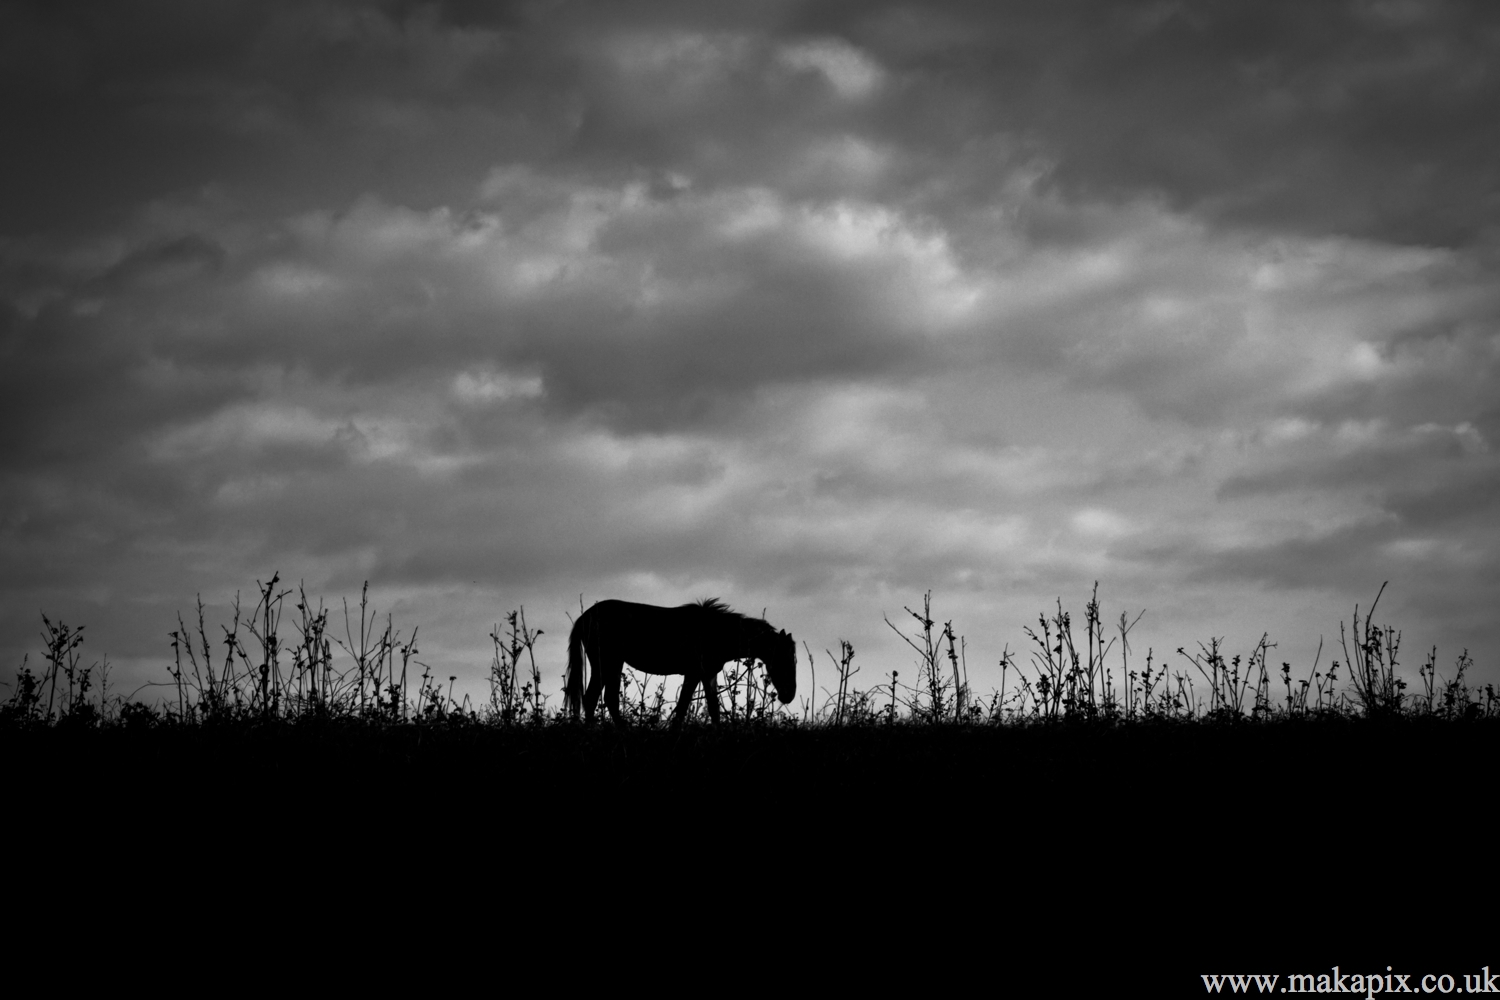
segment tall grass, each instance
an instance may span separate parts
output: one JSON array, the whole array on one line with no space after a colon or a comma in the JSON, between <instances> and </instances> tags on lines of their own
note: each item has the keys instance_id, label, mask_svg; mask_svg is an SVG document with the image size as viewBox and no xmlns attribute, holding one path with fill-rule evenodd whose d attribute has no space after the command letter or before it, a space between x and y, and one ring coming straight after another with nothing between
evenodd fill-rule
<instances>
[{"instance_id":1,"label":"tall grass","mask_svg":"<svg viewBox=\"0 0 1500 1000\"><path fill-rule=\"evenodd\" d=\"M1180 667L1159 663L1153 649L1134 661L1128 635L1144 614L1121 614L1108 636L1096 582L1079 621L1059 601L1023 630L1032 646L1026 666L1006 646L998 659L1001 687L977 696L968 681L966 641L951 619L939 622L929 590L917 610L907 606L907 628L884 619L915 656L910 684L894 668L871 688L857 688L856 650L845 638L825 653L833 682L817 686L817 660L804 642L813 684L796 709L782 707L761 664L739 660L726 665L720 686L721 710L729 725L825 727L916 726L1002 726L1082 722L1129 723L1166 721L1229 724L1288 719L1425 717L1451 719L1494 718L1500 711L1493 685L1473 688L1465 678L1474 661L1463 650L1450 677L1439 672L1435 646L1417 672L1422 690L1413 696L1398 669L1401 632L1373 618L1384 584L1364 616L1356 605L1350 629L1340 624L1342 659L1321 670L1322 645L1305 671L1269 661L1276 646L1265 633L1245 654L1230 654L1219 636L1177 650ZM83 630L43 616L41 674L23 661L9 697L0 706L0 723L11 725L210 725L228 722L356 721L373 724L431 724L536 727L566 721L549 706L534 648L543 631L528 624L524 606L510 612L489 631L493 651L486 677L489 696L480 703L455 695L456 675L443 676L419 658L416 627L407 634L372 605L366 582L356 606L341 602L341 637L330 626L330 609L273 576L256 584L256 602L247 612L236 594L227 623L209 627L201 597L190 622L179 615L171 636L165 679L123 697L108 693L108 662L82 665ZM665 728L676 699L668 696L668 680L628 670L621 694L621 712L635 728ZM701 690L690 712L695 719L707 715Z\"/></svg>"}]
</instances>

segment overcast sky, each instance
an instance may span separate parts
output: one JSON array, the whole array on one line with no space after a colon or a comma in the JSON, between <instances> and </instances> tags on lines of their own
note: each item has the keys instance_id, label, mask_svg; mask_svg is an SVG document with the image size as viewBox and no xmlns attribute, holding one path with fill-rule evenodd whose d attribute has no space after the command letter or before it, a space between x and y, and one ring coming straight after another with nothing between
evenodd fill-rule
<instances>
[{"instance_id":1,"label":"overcast sky","mask_svg":"<svg viewBox=\"0 0 1500 1000\"><path fill-rule=\"evenodd\" d=\"M478 687L493 622L524 603L555 682L570 610L606 596L670 605L714 594L823 650L853 640L864 686L912 666L887 625L932 589L935 612L967 637L971 681L988 689L1001 649L1059 597L1077 613L1096 579L1107 617L1146 610L1131 650L1164 653L1215 635L1245 653L1265 630L1300 676L1323 637L1390 579L1380 616L1404 630L1411 675L1432 643L1444 669L1468 646L1483 680L1500 676L1500 8L1487 2L1169 3L619 3L55 2L0 5L0 651L9 669L38 647L39 611L86 627L88 659L109 656L121 688L162 677L174 615L202 595L212 621L274 570L334 604L369 579L374 603L423 635L421 659Z\"/></svg>"}]
</instances>

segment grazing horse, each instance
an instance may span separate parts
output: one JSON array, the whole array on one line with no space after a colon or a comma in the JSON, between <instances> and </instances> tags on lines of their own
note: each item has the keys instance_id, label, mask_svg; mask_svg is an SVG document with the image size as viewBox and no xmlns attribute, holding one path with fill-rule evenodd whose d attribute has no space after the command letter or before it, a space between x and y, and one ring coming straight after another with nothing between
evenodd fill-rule
<instances>
[{"instance_id":1,"label":"grazing horse","mask_svg":"<svg viewBox=\"0 0 1500 1000\"><path fill-rule=\"evenodd\" d=\"M795 693L796 652L793 637L763 621L736 613L715 598L675 607L664 607L614 600L599 601L580 615L570 633L565 695L570 715L578 717L585 652L592 667L592 675L581 699L585 715L591 722L602 687L607 708L616 725L623 724L618 704L623 664L648 673L685 675L682 691L672 719L672 730L679 730L698 684L703 683L711 721L718 723L717 674L728 660L759 659L765 664L782 704L790 703Z\"/></svg>"}]
</instances>

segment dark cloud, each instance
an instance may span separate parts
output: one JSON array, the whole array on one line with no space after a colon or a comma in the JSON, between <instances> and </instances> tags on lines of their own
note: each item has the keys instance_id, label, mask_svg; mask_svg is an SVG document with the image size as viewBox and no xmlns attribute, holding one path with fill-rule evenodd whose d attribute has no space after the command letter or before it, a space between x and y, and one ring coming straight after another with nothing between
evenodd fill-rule
<instances>
[{"instance_id":1,"label":"dark cloud","mask_svg":"<svg viewBox=\"0 0 1500 1000\"><path fill-rule=\"evenodd\" d=\"M1309 233L1334 233L1425 244L1465 244L1496 224L1497 141L1491 111L1500 99L1500 16L1483 2L1433 2L1401 7L1376 3L1158 4L1099 11L1084 5L924 5L940 28L923 33L923 13L896 5L865 14L859 38L926 89L927 107L946 101L954 110L936 121L961 122L967 132L1011 132L1029 136L1053 167L1049 178L1074 197L1159 195L1172 204L1231 221Z\"/></svg>"},{"instance_id":2,"label":"dark cloud","mask_svg":"<svg viewBox=\"0 0 1500 1000\"><path fill-rule=\"evenodd\" d=\"M848 133L898 153L872 192L878 197L958 196L955 212L994 192L996 151L1047 165L1049 180L1076 198L1151 196L1224 219L1277 228L1444 245L1467 243L1496 222L1497 138L1489 113L1499 100L1500 18L1487 3L1454 1L1395 8L1376 3L1158 4L1110 10L1065 4L779 5L510 5L304 4L21 5L11 9L5 115L13 141L3 180L32 194L6 206L5 228L33 228L207 181L255 178L259 196L294 205L325 201L333 191L376 190L404 203L438 204L494 162L574 163L608 177L648 169L687 171L718 184L773 178L804 194L828 193L830 184L796 154L807 135ZM977 146L993 168L984 191L933 175ZM832 47L820 55L787 48L810 40Z\"/></svg>"},{"instance_id":3,"label":"dark cloud","mask_svg":"<svg viewBox=\"0 0 1500 1000\"><path fill-rule=\"evenodd\" d=\"M132 287L165 288L182 284L196 278L214 274L223 267L226 257L224 248L200 235L190 234L160 244L135 250L105 272L98 280L96 287L99 292L121 291Z\"/></svg>"},{"instance_id":4,"label":"dark cloud","mask_svg":"<svg viewBox=\"0 0 1500 1000\"><path fill-rule=\"evenodd\" d=\"M1345 488L1355 491L1425 491L1424 484L1437 482L1456 493L1468 492L1476 484L1465 480L1493 475L1496 465L1488 445L1470 424L1449 427L1429 425L1393 433L1379 425L1348 425L1304 442L1286 460L1274 461L1269 468L1228 476L1219 488L1219 496L1226 499L1299 490L1315 491Z\"/></svg>"}]
</instances>

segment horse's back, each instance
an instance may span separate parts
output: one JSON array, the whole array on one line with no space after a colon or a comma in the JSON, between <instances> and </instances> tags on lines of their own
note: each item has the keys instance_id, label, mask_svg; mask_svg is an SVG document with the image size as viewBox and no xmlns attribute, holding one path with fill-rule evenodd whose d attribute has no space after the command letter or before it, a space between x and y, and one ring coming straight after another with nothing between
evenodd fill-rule
<instances>
[{"instance_id":1,"label":"horse's back","mask_svg":"<svg viewBox=\"0 0 1500 1000\"><path fill-rule=\"evenodd\" d=\"M697 662L704 639L701 608L697 605L666 607L612 599L596 602L578 622L583 629L585 647L592 647L589 654L605 653L619 656L635 668L648 672L681 673Z\"/></svg>"},{"instance_id":2,"label":"horse's back","mask_svg":"<svg viewBox=\"0 0 1500 1000\"><path fill-rule=\"evenodd\" d=\"M608 627L641 630L660 628L680 627L684 617L682 613L693 606L665 607L613 599L598 601L586 612L597 623Z\"/></svg>"}]
</instances>

